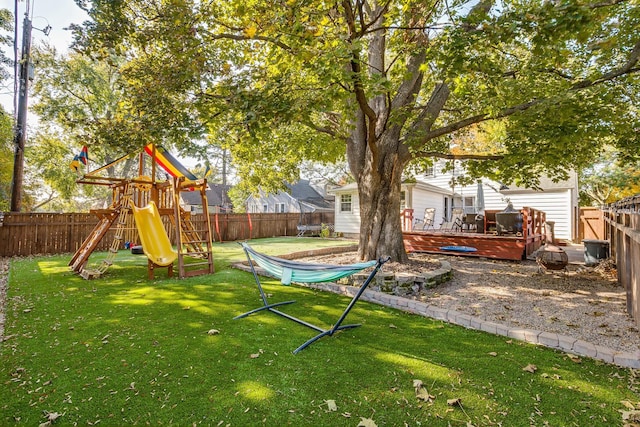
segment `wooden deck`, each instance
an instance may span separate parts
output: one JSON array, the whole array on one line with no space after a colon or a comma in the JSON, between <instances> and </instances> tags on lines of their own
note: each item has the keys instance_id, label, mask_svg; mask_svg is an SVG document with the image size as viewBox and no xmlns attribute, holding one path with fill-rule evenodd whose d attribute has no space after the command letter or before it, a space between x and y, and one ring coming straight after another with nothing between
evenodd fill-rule
<instances>
[{"instance_id":1,"label":"wooden deck","mask_svg":"<svg viewBox=\"0 0 640 427\"><path fill-rule=\"evenodd\" d=\"M521 210L523 222L522 233L499 235L494 231L495 211L488 211L485 220L486 233L441 231L434 230L422 231L403 231L403 239L407 253L421 252L463 256L484 257L493 259L510 260L523 260L536 251L545 241L546 232L545 227L545 213L528 207ZM462 252L440 249L447 246L462 246L476 248L475 252Z\"/></svg>"},{"instance_id":2,"label":"wooden deck","mask_svg":"<svg viewBox=\"0 0 640 427\"><path fill-rule=\"evenodd\" d=\"M461 233L431 231L412 231L403 233L403 239L407 252L423 252L462 256L470 256L506 260L522 260L533 253L543 244L544 237L541 233L525 237L521 236L499 236L491 234ZM463 246L477 248L476 252L462 252L439 249L446 246Z\"/></svg>"}]
</instances>

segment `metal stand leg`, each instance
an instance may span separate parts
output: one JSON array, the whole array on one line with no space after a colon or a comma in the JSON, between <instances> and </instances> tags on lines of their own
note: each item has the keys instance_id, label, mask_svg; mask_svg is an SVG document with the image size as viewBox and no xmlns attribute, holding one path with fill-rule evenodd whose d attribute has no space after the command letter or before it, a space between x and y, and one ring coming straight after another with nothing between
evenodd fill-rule
<instances>
[{"instance_id":1,"label":"metal stand leg","mask_svg":"<svg viewBox=\"0 0 640 427\"><path fill-rule=\"evenodd\" d=\"M360 324L355 324L341 325L353 307L360 298L383 264L387 262L390 258L388 256L386 259L380 258L373 270L365 281L361 286L357 293L353 298L338 320L331 329L321 331L321 333L307 341L292 352L296 354L321 338L328 335L331 336L337 331L345 329L349 329L361 326Z\"/></svg>"},{"instance_id":2,"label":"metal stand leg","mask_svg":"<svg viewBox=\"0 0 640 427\"><path fill-rule=\"evenodd\" d=\"M261 285L261 283L257 273L255 270L254 265L247 251L245 249L245 253L250 267L257 285L263 304L263 306L249 311L234 317L234 320L246 317L254 313L264 310L273 311L271 312L280 313L272 308L282 305L290 304L295 302L295 300L276 303L270 304L269 303Z\"/></svg>"}]
</instances>

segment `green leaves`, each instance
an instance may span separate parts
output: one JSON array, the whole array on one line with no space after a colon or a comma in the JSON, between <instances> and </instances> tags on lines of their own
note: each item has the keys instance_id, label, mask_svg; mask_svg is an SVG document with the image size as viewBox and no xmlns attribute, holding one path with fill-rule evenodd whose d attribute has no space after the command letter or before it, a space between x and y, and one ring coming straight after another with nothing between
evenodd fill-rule
<instances>
[{"instance_id":1,"label":"green leaves","mask_svg":"<svg viewBox=\"0 0 640 427\"><path fill-rule=\"evenodd\" d=\"M152 139L185 148L204 137L229 149L244 181L242 191L255 191L258 186L273 188L297 177L302 160L336 161L348 151L353 174L379 167L363 164L378 150L396 150L380 156L390 158L401 153L401 169L422 156L450 156L450 141L466 135L472 126L497 122L502 129L480 149L504 156L501 160L470 165L473 174L533 184L542 173L558 177L592 162L604 142L617 146L630 159L637 157L638 99L637 59L631 53L638 42L640 12L628 2L601 3L528 1L440 3L397 0L380 6L361 2L338 4L321 1L212 1L92 1L88 3L93 22L76 31L78 45L95 57L107 58L118 74L117 94L121 101L108 119L89 129L88 135L121 147L138 146ZM81 106L50 104L65 121L78 123L83 113ZM89 74L77 80L96 87Z\"/></svg>"}]
</instances>

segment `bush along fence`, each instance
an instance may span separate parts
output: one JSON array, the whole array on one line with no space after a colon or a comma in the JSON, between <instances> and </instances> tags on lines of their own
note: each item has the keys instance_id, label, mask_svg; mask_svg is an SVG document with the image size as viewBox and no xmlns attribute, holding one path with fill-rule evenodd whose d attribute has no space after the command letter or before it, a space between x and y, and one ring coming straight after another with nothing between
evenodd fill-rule
<instances>
[{"instance_id":1,"label":"bush along fence","mask_svg":"<svg viewBox=\"0 0 640 427\"><path fill-rule=\"evenodd\" d=\"M49 254L74 253L98 223L98 216L88 213L15 213L0 213L0 256L4 257ZM301 218L299 213L246 213L244 214L210 214L210 218L214 241L235 241L278 236L297 236ZM317 213L305 213L305 221L309 224L334 224L334 212L319 212ZM127 224L123 241L133 246L139 242L135 225L129 217L130 224ZM108 250L115 236L114 226L101 241L95 250L102 251ZM175 245L175 234L170 218L164 216L163 220L169 236ZM193 214L194 220L199 219L197 214Z\"/></svg>"},{"instance_id":2,"label":"bush along fence","mask_svg":"<svg viewBox=\"0 0 640 427\"><path fill-rule=\"evenodd\" d=\"M640 195L636 195L607 206L603 209L607 236L610 242L611 255L615 260L617 269L618 281L626 290L627 311L634 319L637 325L640 326L640 283L638 279L640 272Z\"/></svg>"}]
</instances>

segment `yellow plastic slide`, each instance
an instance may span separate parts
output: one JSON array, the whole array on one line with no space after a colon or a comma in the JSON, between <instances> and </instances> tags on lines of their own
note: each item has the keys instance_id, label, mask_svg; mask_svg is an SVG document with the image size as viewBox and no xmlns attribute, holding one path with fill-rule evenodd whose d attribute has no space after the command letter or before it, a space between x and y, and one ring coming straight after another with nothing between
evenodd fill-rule
<instances>
[{"instance_id":1,"label":"yellow plastic slide","mask_svg":"<svg viewBox=\"0 0 640 427\"><path fill-rule=\"evenodd\" d=\"M151 200L146 207L138 208L132 205L136 225L140 237L143 250L146 256L155 264L159 266L169 266L177 259L177 253L173 248L169 238L165 230L159 213L155 203Z\"/></svg>"}]
</instances>

